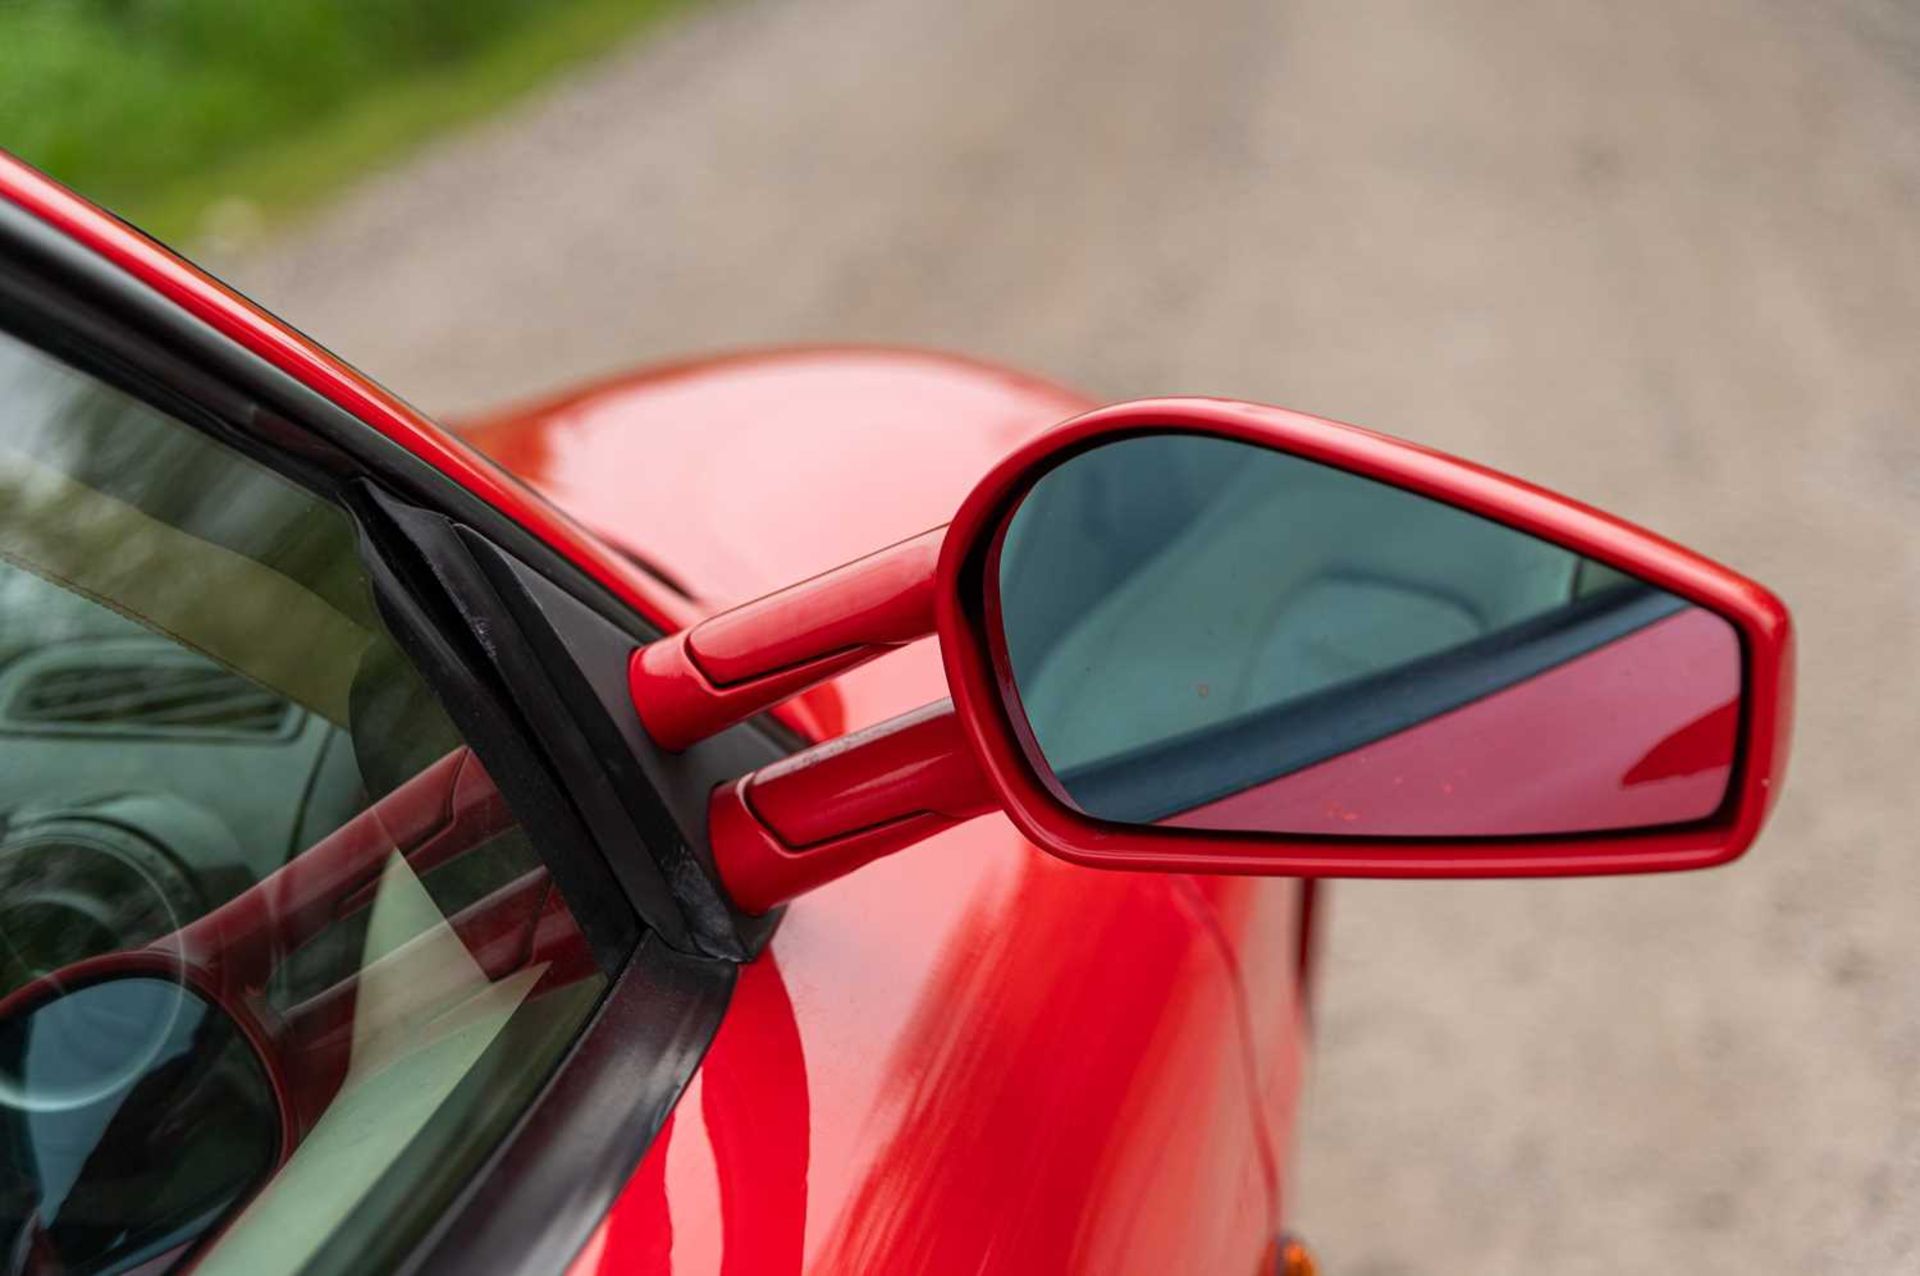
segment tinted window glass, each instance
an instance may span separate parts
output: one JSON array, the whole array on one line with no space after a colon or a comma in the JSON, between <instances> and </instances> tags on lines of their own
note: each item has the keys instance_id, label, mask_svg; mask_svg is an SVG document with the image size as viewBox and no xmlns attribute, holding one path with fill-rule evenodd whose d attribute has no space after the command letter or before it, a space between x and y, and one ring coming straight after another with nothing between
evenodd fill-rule
<instances>
[{"instance_id":1,"label":"tinted window glass","mask_svg":"<svg viewBox=\"0 0 1920 1276\"><path fill-rule=\"evenodd\" d=\"M588 1015L605 982L529 837L377 614L350 521L341 510L212 439L15 341L0 336L0 998L41 986L106 953L183 952L181 1005L210 996L201 1036L215 1042L223 1023L251 1023L267 1043L258 1062L289 1097L292 1141L236 1192L203 1192L194 1170L192 1122L155 1125L139 1140L102 1142L59 1199L87 1203L89 1235L114 1236L116 1204L206 1201L181 1244L221 1223L221 1202L238 1210L197 1270L257 1273L298 1269L320 1253L361 1268L405 1244L505 1128ZM0 1204L0 1251L62 1244L47 1229L75 1216L17 1161L13 1194ZM101 1264L129 1263L149 1228L131 1211ZM32 1128L19 1104L0 1118ZM103 1030L96 1044L110 1062L115 1043Z\"/></svg>"},{"instance_id":2,"label":"tinted window glass","mask_svg":"<svg viewBox=\"0 0 1920 1276\"><path fill-rule=\"evenodd\" d=\"M184 1247L270 1173L280 1133L277 1110L264 1068L230 1018L171 981L133 976L61 992L26 1013L0 1018L0 1225L40 1270L77 1272L124 1269Z\"/></svg>"}]
</instances>

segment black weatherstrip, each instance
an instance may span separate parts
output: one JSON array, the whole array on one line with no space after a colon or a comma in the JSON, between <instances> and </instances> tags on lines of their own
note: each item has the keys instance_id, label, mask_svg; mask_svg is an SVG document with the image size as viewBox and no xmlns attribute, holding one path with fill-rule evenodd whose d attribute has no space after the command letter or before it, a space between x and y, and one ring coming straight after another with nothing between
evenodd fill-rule
<instances>
[{"instance_id":1,"label":"black weatherstrip","mask_svg":"<svg viewBox=\"0 0 1920 1276\"><path fill-rule=\"evenodd\" d=\"M400 1271L421 1276L474 1276L479 1272L562 1272L604 1217L698 1066L728 1004L738 967L734 963L675 952L649 936L601 1006L593 1031L585 1036L491 1161Z\"/></svg>"},{"instance_id":2,"label":"black weatherstrip","mask_svg":"<svg viewBox=\"0 0 1920 1276\"><path fill-rule=\"evenodd\" d=\"M532 841L594 953L597 966L609 975L620 968L642 934L638 918L574 808L526 744L525 732L493 685L496 679L454 641L427 611L418 582L404 582L392 541L396 535L367 535L379 511L363 509L360 524L374 597L384 620L436 690L449 717L480 758L521 825L540 832Z\"/></svg>"},{"instance_id":3,"label":"black weatherstrip","mask_svg":"<svg viewBox=\"0 0 1920 1276\"><path fill-rule=\"evenodd\" d=\"M597 862L609 867L643 921L676 948L691 947L687 924L653 855L649 835L657 830L637 828L632 817L638 795L623 795L614 788L607 770L552 681L552 671L529 646L453 523L444 517L399 503L370 485L363 489L371 517L384 519L412 544L432 582L416 583L416 592L437 591L449 600L498 677L515 690L514 706L525 732L537 740L566 778L581 816L608 855Z\"/></svg>"}]
</instances>

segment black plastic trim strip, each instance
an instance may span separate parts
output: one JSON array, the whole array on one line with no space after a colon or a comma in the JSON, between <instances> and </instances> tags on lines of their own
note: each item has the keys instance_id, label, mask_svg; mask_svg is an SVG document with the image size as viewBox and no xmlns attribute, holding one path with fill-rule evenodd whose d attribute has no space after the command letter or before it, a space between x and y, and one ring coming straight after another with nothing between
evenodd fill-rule
<instances>
[{"instance_id":1,"label":"black plastic trim strip","mask_svg":"<svg viewBox=\"0 0 1920 1276\"><path fill-rule=\"evenodd\" d=\"M529 646L451 520L392 499L371 484L361 485L359 496L418 553L424 579L413 582L416 596L434 592L447 600L496 677L513 689L515 725L522 738L537 739L559 773L566 775L580 817L606 855L601 861L648 926L677 948L692 947L687 923L654 856L661 851L645 834L630 816L630 807L613 786L604 763L554 685L550 670Z\"/></svg>"},{"instance_id":2,"label":"black plastic trim strip","mask_svg":"<svg viewBox=\"0 0 1920 1276\"><path fill-rule=\"evenodd\" d=\"M416 578L419 567L409 568L390 535L379 534L380 511L368 509L363 498L358 519L376 603L385 622L417 665L465 740L479 756L559 888L603 972L610 975L622 967L639 942L644 915L636 913L575 807L528 745L527 732L495 685L496 680L446 635L447 626L435 621L424 602L431 595Z\"/></svg>"},{"instance_id":3,"label":"black plastic trim strip","mask_svg":"<svg viewBox=\"0 0 1920 1276\"><path fill-rule=\"evenodd\" d=\"M725 895L710 855L707 822L711 793L717 785L776 761L786 753L761 733L738 725L671 755L651 741L632 710L628 671L633 642L593 612L467 529L461 533L563 700L642 829L672 885L701 951L745 961L757 953L778 925L780 909L758 917L740 912Z\"/></svg>"}]
</instances>

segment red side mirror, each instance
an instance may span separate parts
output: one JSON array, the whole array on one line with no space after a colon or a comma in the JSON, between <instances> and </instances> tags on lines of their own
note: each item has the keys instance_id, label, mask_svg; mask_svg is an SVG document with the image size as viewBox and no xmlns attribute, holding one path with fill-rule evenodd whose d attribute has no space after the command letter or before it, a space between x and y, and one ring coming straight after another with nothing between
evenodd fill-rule
<instances>
[{"instance_id":1,"label":"red side mirror","mask_svg":"<svg viewBox=\"0 0 1920 1276\"><path fill-rule=\"evenodd\" d=\"M1786 750L1791 644L1786 609L1761 587L1655 536L1510 478L1396 440L1278 409L1201 399L1124 404L1074 419L1008 458L973 491L950 526L643 649L632 667L636 706L658 740L679 746L931 629L938 631L954 703L801 754L722 789L712 812L716 862L739 903L755 912L974 813L1000 806L1037 845L1077 863L1116 868L1341 876L1507 876L1669 870L1722 864L1752 843L1777 787Z\"/></svg>"}]
</instances>

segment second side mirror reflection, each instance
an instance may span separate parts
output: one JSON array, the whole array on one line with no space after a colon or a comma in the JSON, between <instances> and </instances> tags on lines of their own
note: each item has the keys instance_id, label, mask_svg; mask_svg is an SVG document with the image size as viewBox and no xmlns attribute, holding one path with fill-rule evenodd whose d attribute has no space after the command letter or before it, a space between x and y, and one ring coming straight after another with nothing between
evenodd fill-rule
<instances>
[{"instance_id":1,"label":"second side mirror reflection","mask_svg":"<svg viewBox=\"0 0 1920 1276\"><path fill-rule=\"evenodd\" d=\"M0 1139L13 1153L0 1161L0 1232L11 1254L39 1256L32 1270L127 1270L175 1256L265 1181L274 1168L283 1123L268 1071L237 1024L224 1010L171 977L142 972L72 982L50 975L0 1000ZM129 954L114 954L79 966L109 966Z\"/></svg>"}]
</instances>

